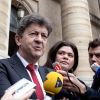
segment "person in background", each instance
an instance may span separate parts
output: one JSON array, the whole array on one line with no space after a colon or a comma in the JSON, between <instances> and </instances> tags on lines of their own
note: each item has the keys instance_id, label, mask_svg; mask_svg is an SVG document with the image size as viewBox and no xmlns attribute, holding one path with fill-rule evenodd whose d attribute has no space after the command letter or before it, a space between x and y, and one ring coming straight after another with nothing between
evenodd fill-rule
<instances>
[{"instance_id":1,"label":"person in background","mask_svg":"<svg viewBox=\"0 0 100 100\"><path fill-rule=\"evenodd\" d=\"M91 88L87 86L86 85L86 84L79 80L77 78L74 74L70 73L69 72L67 76L66 72L62 71L57 71L60 73L64 75L65 77L64 79L66 86L63 88L68 89L71 91L75 92L79 94L79 97L81 97L81 100L100 100L100 70L99 72L95 72L95 74L93 78L94 78L93 83ZM88 49L89 57L90 66L91 66L95 63L97 64L95 65L99 65L98 68L100 65L100 39L98 38L95 39L89 43ZM76 84L74 85L72 85L69 80L69 76L71 81L73 84ZM93 71L94 70L93 68L95 67L92 67Z\"/></svg>"},{"instance_id":2,"label":"person in background","mask_svg":"<svg viewBox=\"0 0 100 100\"><path fill-rule=\"evenodd\" d=\"M95 39L89 43L88 50L89 55L89 59L90 65L92 69L95 73L94 78L93 76L94 80L93 78L92 88L96 90L96 91L100 90L100 76L98 76L98 73L97 75L95 68L94 70L92 66L94 63L97 67L98 69L100 66L100 38L97 38ZM100 72L99 71L99 73L100 73Z\"/></svg>"},{"instance_id":3,"label":"person in background","mask_svg":"<svg viewBox=\"0 0 100 100\"><path fill-rule=\"evenodd\" d=\"M74 72L76 69L78 65L78 58L79 60L78 56L78 52L77 48L73 43L66 41L61 41L57 42L57 43L53 45L53 47L49 50L46 63L45 62L44 66L49 68L54 69L54 67L57 65L53 65L56 61L58 65L59 64L58 66L61 66L61 70L64 70L67 74L67 72L74 73ZM75 94L73 93L75 92L71 92L67 90L62 89L62 91L53 98L56 100L64 99L67 100L65 99L74 100L79 100Z\"/></svg>"},{"instance_id":4,"label":"person in background","mask_svg":"<svg viewBox=\"0 0 100 100\"><path fill-rule=\"evenodd\" d=\"M46 74L42 70L37 63L38 63L39 58L44 54L44 52L47 42L49 36L52 31L52 27L51 23L48 19L43 17L38 14L33 13L33 14L28 15L23 17L20 21L18 25L17 32L15 36L15 40L18 47L18 50L11 58L3 59L0 60L0 97L4 96L5 90L18 81L23 78L25 78L35 83L36 85L36 90L32 95L30 99L37 99L42 100L45 98L45 94L46 94L43 87L43 80L42 82L44 75L42 78L42 75Z\"/></svg>"}]
</instances>

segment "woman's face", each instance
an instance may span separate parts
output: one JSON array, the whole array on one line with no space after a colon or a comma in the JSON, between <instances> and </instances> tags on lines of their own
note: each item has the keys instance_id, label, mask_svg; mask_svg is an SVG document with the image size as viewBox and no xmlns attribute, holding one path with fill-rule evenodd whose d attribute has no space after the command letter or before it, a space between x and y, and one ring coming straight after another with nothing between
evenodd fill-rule
<instances>
[{"instance_id":1,"label":"woman's face","mask_svg":"<svg viewBox=\"0 0 100 100\"><path fill-rule=\"evenodd\" d=\"M62 69L68 71L73 67L74 63L74 53L71 47L67 46L64 46L60 48L57 52L55 61L59 63L61 65Z\"/></svg>"}]
</instances>

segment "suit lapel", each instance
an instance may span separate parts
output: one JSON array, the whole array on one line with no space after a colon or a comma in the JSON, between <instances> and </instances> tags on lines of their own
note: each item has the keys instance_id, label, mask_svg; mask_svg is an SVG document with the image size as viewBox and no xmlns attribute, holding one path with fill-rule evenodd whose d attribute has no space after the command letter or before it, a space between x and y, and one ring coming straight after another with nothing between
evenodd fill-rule
<instances>
[{"instance_id":1,"label":"suit lapel","mask_svg":"<svg viewBox=\"0 0 100 100\"><path fill-rule=\"evenodd\" d=\"M21 78L25 78L31 81L31 80L24 66L20 60L17 56L18 55L13 55L15 56L12 56L10 60L12 65L12 67L20 77Z\"/></svg>"},{"instance_id":2,"label":"suit lapel","mask_svg":"<svg viewBox=\"0 0 100 100\"><path fill-rule=\"evenodd\" d=\"M45 75L46 77L45 69L43 67L39 67L39 72L43 82L45 81Z\"/></svg>"},{"instance_id":3,"label":"suit lapel","mask_svg":"<svg viewBox=\"0 0 100 100\"><path fill-rule=\"evenodd\" d=\"M43 67L39 67L39 72L43 82L45 81L46 77L46 76L49 72L54 71L52 69L45 67L41 66Z\"/></svg>"},{"instance_id":4,"label":"suit lapel","mask_svg":"<svg viewBox=\"0 0 100 100\"><path fill-rule=\"evenodd\" d=\"M9 59L10 64L11 62L11 67L14 69L17 74L18 76L19 74L20 79L23 78L25 78L31 81L31 79L29 75L24 66L16 54L14 55L10 58ZM36 94L34 92L31 97L32 99L33 100L34 97L34 100L38 99L37 98Z\"/></svg>"}]
</instances>

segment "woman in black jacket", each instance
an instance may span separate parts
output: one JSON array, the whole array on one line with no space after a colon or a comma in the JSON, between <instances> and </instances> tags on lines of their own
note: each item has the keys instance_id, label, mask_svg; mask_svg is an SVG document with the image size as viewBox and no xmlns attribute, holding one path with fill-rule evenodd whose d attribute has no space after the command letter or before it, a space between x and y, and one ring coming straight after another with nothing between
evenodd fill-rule
<instances>
[{"instance_id":1,"label":"woman in black jacket","mask_svg":"<svg viewBox=\"0 0 100 100\"><path fill-rule=\"evenodd\" d=\"M70 72L70 73L74 73L75 69L76 70L78 63L78 52L77 48L73 43L66 41L61 41L57 42L54 46L53 44L53 47L49 50L47 60L45 64L45 66L52 69L56 69L57 72L57 68L53 68L56 67L55 62L57 62L58 66L61 66L61 69L67 73ZM61 92L54 97L55 100L59 100L61 99L68 100L66 99L71 100L80 100L74 92L70 92L67 88L66 91L63 87L61 91Z\"/></svg>"},{"instance_id":2,"label":"woman in black jacket","mask_svg":"<svg viewBox=\"0 0 100 100\"><path fill-rule=\"evenodd\" d=\"M98 38L99 39L95 39L89 43L88 49L89 57L89 61L91 66L94 64L96 64L99 66L91 67L94 72L95 72L95 74L93 78L92 88L91 86L91 88L85 85L86 84L82 82L77 79L75 75L71 73L67 73L63 71L59 71L59 73L63 74L65 78L64 77L64 81L66 85L65 84L64 88L69 90L73 92L76 92L81 99L82 100L100 100L100 39ZM69 79L69 77L71 81L74 85L74 86L70 83Z\"/></svg>"}]
</instances>

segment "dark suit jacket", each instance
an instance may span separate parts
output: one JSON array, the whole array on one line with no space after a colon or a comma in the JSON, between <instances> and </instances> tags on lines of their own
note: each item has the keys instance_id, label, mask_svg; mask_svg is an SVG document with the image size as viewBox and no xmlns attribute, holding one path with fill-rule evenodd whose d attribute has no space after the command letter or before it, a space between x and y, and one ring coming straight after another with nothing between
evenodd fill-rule
<instances>
[{"instance_id":1,"label":"dark suit jacket","mask_svg":"<svg viewBox=\"0 0 100 100\"><path fill-rule=\"evenodd\" d=\"M14 55L10 58L0 60L0 98L4 93L4 91L19 80L23 78L25 78L31 81L31 80L25 68L20 60L17 56L18 55ZM42 79L45 80L45 76L48 71L44 69L46 68L42 67L38 69L40 70L39 71ZM34 93L31 98L34 99L36 99L36 94Z\"/></svg>"}]
</instances>

